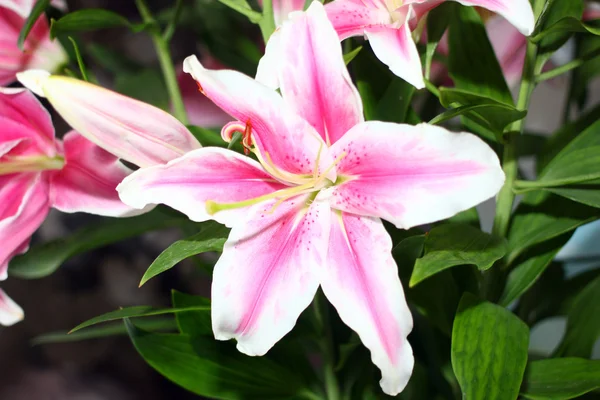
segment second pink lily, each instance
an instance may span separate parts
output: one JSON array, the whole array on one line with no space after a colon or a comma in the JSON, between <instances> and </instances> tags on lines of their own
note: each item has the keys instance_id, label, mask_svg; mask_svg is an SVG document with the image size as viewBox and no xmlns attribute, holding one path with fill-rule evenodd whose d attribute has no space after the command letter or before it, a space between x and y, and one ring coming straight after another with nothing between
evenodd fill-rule
<instances>
[{"instance_id":1,"label":"second pink lily","mask_svg":"<svg viewBox=\"0 0 600 400\"><path fill-rule=\"evenodd\" d=\"M469 133L453 133L441 128L423 124L414 126L363 120L361 101L345 67L339 41L321 3L314 2L306 13L297 13L280 28L278 65L269 69L276 72L281 94L237 71L205 69L194 56L187 58L183 67L196 79L205 95L237 120L223 127L222 136L229 141L233 131L244 132L244 145L255 154L259 162L221 148L201 148L163 165L138 170L117 187L123 202L137 208L156 203L164 203L188 215L194 222L214 219L233 228L214 272L212 291L212 320L215 337L220 340L237 339L239 350L250 355L263 355L294 326L299 315L311 302L319 286L338 311L342 320L358 334L382 372L381 386L385 392L394 396L405 387L413 367L412 351L406 339L413 326L391 251L392 243L380 219L386 219L402 229L443 219L495 195L505 180L496 155L484 142Z\"/></svg>"}]
</instances>

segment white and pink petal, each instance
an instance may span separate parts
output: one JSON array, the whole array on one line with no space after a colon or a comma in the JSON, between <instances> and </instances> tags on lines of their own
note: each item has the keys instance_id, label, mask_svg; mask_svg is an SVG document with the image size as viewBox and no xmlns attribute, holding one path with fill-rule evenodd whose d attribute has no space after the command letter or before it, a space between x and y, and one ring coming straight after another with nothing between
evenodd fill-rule
<instances>
[{"instance_id":1,"label":"white and pink petal","mask_svg":"<svg viewBox=\"0 0 600 400\"><path fill-rule=\"evenodd\" d=\"M386 26L391 25L393 21L384 1L376 0L337 0L328 3L325 7L328 17L341 40L355 36L363 36L365 29L375 27Z\"/></svg>"},{"instance_id":2,"label":"white and pink petal","mask_svg":"<svg viewBox=\"0 0 600 400\"><path fill-rule=\"evenodd\" d=\"M51 205L58 210L69 213L78 212L84 212L103 216L122 217L136 215L149 209L140 210L129 207L120 200L116 187L123 179L133 172L120 162L118 158L99 147L74 131L70 131L64 138L64 147L65 166L60 170L48 171L50 186L49 196Z\"/></svg>"},{"instance_id":3,"label":"white and pink petal","mask_svg":"<svg viewBox=\"0 0 600 400\"><path fill-rule=\"evenodd\" d=\"M342 183L330 189L332 207L345 211L362 215L378 217L389 221L398 227L404 229L449 218L459 212L470 208L496 195L504 183L505 177L496 154L487 144L473 134L451 132L441 127L425 124L415 126L374 121L358 124L331 148L334 156L344 156L337 167Z\"/></svg>"},{"instance_id":4,"label":"white and pink petal","mask_svg":"<svg viewBox=\"0 0 600 400\"><path fill-rule=\"evenodd\" d=\"M213 215L207 213L206 202L229 203L239 202L272 193L287 187L266 173L257 162L232 151L219 148L207 147L189 153L167 164L138 170L123 181L117 188L122 201L132 207L141 209L153 204L165 204L185 214L191 219L198 222L214 219L228 226L242 222L248 211L248 207L242 207L231 210L220 211Z\"/></svg>"},{"instance_id":5,"label":"white and pink petal","mask_svg":"<svg viewBox=\"0 0 600 400\"><path fill-rule=\"evenodd\" d=\"M20 321L24 318L24 313L22 308L16 303L0 288L0 325L6 326L10 326Z\"/></svg>"},{"instance_id":6,"label":"white and pink petal","mask_svg":"<svg viewBox=\"0 0 600 400\"><path fill-rule=\"evenodd\" d=\"M361 98L350 77L344 61L340 44L321 3L314 1L305 13L294 14L290 20L280 28L278 74L281 93L286 104L314 127L328 145L334 143L346 133L351 127L364 120Z\"/></svg>"},{"instance_id":7,"label":"white and pink petal","mask_svg":"<svg viewBox=\"0 0 600 400\"><path fill-rule=\"evenodd\" d=\"M365 346L370 350L373 363L381 370L382 376L380 383L383 390L386 394L394 396L403 390L411 376L414 360L411 347L406 338L412 329L412 317L404 296L396 264L391 255L392 242L382 223L379 219L336 212L332 219L326 267L322 271L321 284L324 293L337 310L343 322L356 332Z\"/></svg>"},{"instance_id":8,"label":"white and pink petal","mask_svg":"<svg viewBox=\"0 0 600 400\"><path fill-rule=\"evenodd\" d=\"M236 339L238 350L249 355L263 355L278 341L293 328L301 312L311 303L319 285L318 271L323 268L327 255L327 244L331 210L326 203L315 201L308 205L308 197L304 195L289 199L274 209L274 201L257 204L249 213L245 222L234 226L225 245L223 253L214 269L212 288L212 324L216 340Z\"/></svg>"},{"instance_id":9,"label":"white and pink petal","mask_svg":"<svg viewBox=\"0 0 600 400\"><path fill-rule=\"evenodd\" d=\"M0 175L0 213L0 251L0 280L6 279L8 264L11 258L26 251L30 237L37 230L44 220L49 210L48 191L47 183L42 174L30 173Z\"/></svg>"}]
</instances>

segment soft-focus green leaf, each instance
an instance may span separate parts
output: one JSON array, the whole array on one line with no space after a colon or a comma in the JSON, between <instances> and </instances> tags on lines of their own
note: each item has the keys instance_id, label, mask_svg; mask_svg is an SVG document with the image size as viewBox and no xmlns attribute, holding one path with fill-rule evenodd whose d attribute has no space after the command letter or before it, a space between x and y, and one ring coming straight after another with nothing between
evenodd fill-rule
<instances>
[{"instance_id":1,"label":"soft-focus green leaf","mask_svg":"<svg viewBox=\"0 0 600 400\"><path fill-rule=\"evenodd\" d=\"M518 110L514 107L484 96L464 90L447 88L440 88L440 101L444 107L449 108L453 107L456 109L448 111L449 115L444 118L453 117L451 111L460 109L459 115L463 114L483 126L495 132L495 136L500 140L502 139L502 133L509 124L525 117L527 112Z\"/></svg>"},{"instance_id":2,"label":"soft-focus green leaf","mask_svg":"<svg viewBox=\"0 0 600 400\"><path fill-rule=\"evenodd\" d=\"M589 127L597 121L600 114L600 103L599 105L586 112L575 121L564 125L553 134L546 143L537 159L537 167L538 173L541 173L545 168L555 157L559 153L575 138L582 132L586 131Z\"/></svg>"},{"instance_id":3,"label":"soft-focus green leaf","mask_svg":"<svg viewBox=\"0 0 600 400\"><path fill-rule=\"evenodd\" d=\"M471 209L460 212L447 220L448 222L455 223L467 224L475 227L480 229L480 222L479 215L478 211L476 207L469 208Z\"/></svg>"},{"instance_id":4,"label":"soft-focus green leaf","mask_svg":"<svg viewBox=\"0 0 600 400\"><path fill-rule=\"evenodd\" d=\"M537 61L538 65L538 70L541 70L540 66L544 64L556 50L560 48L571 36L572 32L552 28L560 21L566 18L572 18L576 20L581 20L584 5L582 0L554 0L546 2L548 3L539 19L532 37L536 37L543 35L538 43L539 48ZM552 32L544 33L551 30Z\"/></svg>"},{"instance_id":5,"label":"soft-focus green leaf","mask_svg":"<svg viewBox=\"0 0 600 400\"><path fill-rule=\"evenodd\" d=\"M68 34L85 31L89 31L114 27L126 27L135 32L139 32L145 28L145 24L132 24L123 16L111 11L102 9L81 9L67 14L58 20L52 20L50 34L53 38L60 34Z\"/></svg>"},{"instance_id":6,"label":"soft-focus green leaf","mask_svg":"<svg viewBox=\"0 0 600 400\"><path fill-rule=\"evenodd\" d=\"M448 36L449 46L448 69L456 87L509 105L513 105L513 100L501 69L487 35L486 30L480 16L474 8L452 4Z\"/></svg>"},{"instance_id":7,"label":"soft-focus green leaf","mask_svg":"<svg viewBox=\"0 0 600 400\"><path fill-rule=\"evenodd\" d=\"M561 181L565 184L576 184L600 178L600 118L577 136L567 145L549 162L540 175L536 183L541 185L545 184L549 187L559 186Z\"/></svg>"},{"instance_id":8,"label":"soft-focus green leaf","mask_svg":"<svg viewBox=\"0 0 600 400\"><path fill-rule=\"evenodd\" d=\"M215 147L230 148L235 151L239 152L243 152L243 148L240 142L234 143L232 147L231 144L224 141L221 136L219 132L209 129L197 126L191 125L187 125L187 127L197 140L205 147Z\"/></svg>"},{"instance_id":9,"label":"soft-focus green leaf","mask_svg":"<svg viewBox=\"0 0 600 400\"><path fill-rule=\"evenodd\" d=\"M495 261L503 257L507 250L506 240L483 232L479 229L467 224L443 224L432 229L426 237L424 246L425 250L424 256L416 260L415 266L410 281L410 287L414 286L425 279L448 268L459 265L475 265L481 270L485 270L491 267Z\"/></svg>"},{"instance_id":10,"label":"soft-focus green leaf","mask_svg":"<svg viewBox=\"0 0 600 400\"><path fill-rule=\"evenodd\" d=\"M527 399L536 400L565 400L575 398L600 387L600 360L589 360L578 358L557 358L534 361L529 364L526 371L523 387L520 394Z\"/></svg>"},{"instance_id":11,"label":"soft-focus green leaf","mask_svg":"<svg viewBox=\"0 0 600 400\"><path fill-rule=\"evenodd\" d=\"M448 26L449 22L449 18L452 11L450 3L443 3L436 7L430 11L427 17L427 41L425 55L425 75L426 79L430 79L430 75L431 65L437 46Z\"/></svg>"},{"instance_id":12,"label":"soft-focus green leaf","mask_svg":"<svg viewBox=\"0 0 600 400\"><path fill-rule=\"evenodd\" d=\"M568 356L588 358L591 356L592 348L600 336L600 275L587 285L576 297L568 313L567 328L563 340L556 353L557 356Z\"/></svg>"},{"instance_id":13,"label":"soft-focus green leaf","mask_svg":"<svg viewBox=\"0 0 600 400\"><path fill-rule=\"evenodd\" d=\"M127 335L127 331L122 322L108 323L102 326L94 327L72 333L65 331L51 332L40 335L31 340L31 344L34 345L72 342L116 336L123 336ZM177 325L173 318L161 318L151 319L149 318L136 321L136 325L145 330L150 331L177 331Z\"/></svg>"},{"instance_id":14,"label":"soft-focus green leaf","mask_svg":"<svg viewBox=\"0 0 600 400\"><path fill-rule=\"evenodd\" d=\"M133 72L129 73L122 72L116 75L115 84L115 90L120 93L153 105L164 110L169 110L169 98L166 86L161 72L157 70L149 68Z\"/></svg>"},{"instance_id":15,"label":"soft-focus green leaf","mask_svg":"<svg viewBox=\"0 0 600 400\"><path fill-rule=\"evenodd\" d=\"M305 390L302 377L265 357L250 357L242 354L227 343L216 342L212 337L149 333L135 327L129 320L125 320L130 337L136 349L147 363L167 378L182 387L198 395L218 399L262 399L291 398L298 395Z\"/></svg>"},{"instance_id":16,"label":"soft-focus green leaf","mask_svg":"<svg viewBox=\"0 0 600 400\"><path fill-rule=\"evenodd\" d=\"M533 247L529 249L515 261L514 266L508 276L504 290L498 303L503 306L507 306L519 297L533 285L550 264L556 255L571 237L571 233L567 233Z\"/></svg>"},{"instance_id":17,"label":"soft-focus green leaf","mask_svg":"<svg viewBox=\"0 0 600 400\"><path fill-rule=\"evenodd\" d=\"M193 311L175 314L180 333L192 336L212 335L211 317L210 313L203 310L199 311ZM210 307L210 300L204 297L187 294L173 290L172 293L172 304L174 308L205 307Z\"/></svg>"},{"instance_id":18,"label":"soft-focus green leaf","mask_svg":"<svg viewBox=\"0 0 600 400\"><path fill-rule=\"evenodd\" d=\"M461 388L464 400L504 400L517 398L527 361L529 330L527 326L511 312L494 304L480 300L466 292L461 300L454 323L452 334L452 365Z\"/></svg>"},{"instance_id":19,"label":"soft-focus green leaf","mask_svg":"<svg viewBox=\"0 0 600 400\"><path fill-rule=\"evenodd\" d=\"M600 210L581 204L573 202L565 198L544 191L537 191L526 194L517 208L510 226L508 235L509 251L507 259L509 264L513 261L526 249L534 245L573 231L580 226L600 218Z\"/></svg>"},{"instance_id":20,"label":"soft-focus green leaf","mask_svg":"<svg viewBox=\"0 0 600 400\"><path fill-rule=\"evenodd\" d=\"M584 184L567 186L557 188L547 189L551 192L567 198L593 207L600 208L600 180L594 180Z\"/></svg>"},{"instance_id":21,"label":"soft-focus green leaf","mask_svg":"<svg viewBox=\"0 0 600 400\"><path fill-rule=\"evenodd\" d=\"M259 23L262 18L262 14L252 9L246 0L218 0L223 4L233 9L241 14L246 16L251 22L255 23Z\"/></svg>"},{"instance_id":22,"label":"soft-focus green leaf","mask_svg":"<svg viewBox=\"0 0 600 400\"><path fill-rule=\"evenodd\" d=\"M600 27L596 26L592 24L584 23L580 19L572 17L566 17L557 21L541 32L531 37L529 40L535 43L538 43L548 36L559 33L563 33L586 32L595 35L600 35Z\"/></svg>"},{"instance_id":23,"label":"soft-focus green leaf","mask_svg":"<svg viewBox=\"0 0 600 400\"><path fill-rule=\"evenodd\" d=\"M600 73L600 56L597 55L600 50L600 37L587 35L578 35L577 42L575 59L585 59L593 55L597 56L589 59L573 71L570 95L569 104L574 101L581 110L587 103L588 97L588 91L591 81L597 77ZM597 110L594 115L599 115ZM599 104L596 108L600 107Z\"/></svg>"},{"instance_id":24,"label":"soft-focus green leaf","mask_svg":"<svg viewBox=\"0 0 600 400\"><path fill-rule=\"evenodd\" d=\"M9 276L26 279L38 279L51 274L70 258L82 253L133 237L138 236L146 232L190 224L189 220L185 217L169 215L157 209L144 215L128 218L107 218L76 231L71 235L32 247L27 253L13 258L9 266Z\"/></svg>"},{"instance_id":25,"label":"soft-focus green leaf","mask_svg":"<svg viewBox=\"0 0 600 400\"><path fill-rule=\"evenodd\" d=\"M349 52L343 55L344 61L347 66L358 54L362 49L362 46L358 46Z\"/></svg>"},{"instance_id":26,"label":"soft-focus green leaf","mask_svg":"<svg viewBox=\"0 0 600 400\"><path fill-rule=\"evenodd\" d=\"M81 75L84 81L90 82L89 81L87 71L77 43L72 37L68 37L68 38L71 43L72 44L76 59Z\"/></svg>"},{"instance_id":27,"label":"soft-focus green leaf","mask_svg":"<svg viewBox=\"0 0 600 400\"><path fill-rule=\"evenodd\" d=\"M124 308L106 313L88 320L78 325L70 331L72 333L80 330L100 323L127 318L142 317L146 317L167 314L172 314L188 312L210 312L210 305L201 305L179 308L168 308L160 309L150 306L136 306Z\"/></svg>"},{"instance_id":28,"label":"soft-focus green leaf","mask_svg":"<svg viewBox=\"0 0 600 400\"><path fill-rule=\"evenodd\" d=\"M149 267L141 279L140 286L144 284L149 280L161 273L172 268L177 264L185 259L201 253L212 251L222 251L223 246L229 233L229 229L220 224L212 222L208 222L203 224L200 232L188 238L177 241L171 245L159 255Z\"/></svg>"},{"instance_id":29,"label":"soft-focus green leaf","mask_svg":"<svg viewBox=\"0 0 600 400\"><path fill-rule=\"evenodd\" d=\"M50 5L50 0L37 0L25 22L22 27L19 35L17 44L19 49L22 51L24 50L24 44L26 39L38 18L43 15L45 11Z\"/></svg>"},{"instance_id":30,"label":"soft-focus green leaf","mask_svg":"<svg viewBox=\"0 0 600 400\"><path fill-rule=\"evenodd\" d=\"M383 121L399 123L404 123L406 120L406 116L415 90L414 86L401 79L393 79L386 91L384 93L377 105L376 110L377 119Z\"/></svg>"}]
</instances>

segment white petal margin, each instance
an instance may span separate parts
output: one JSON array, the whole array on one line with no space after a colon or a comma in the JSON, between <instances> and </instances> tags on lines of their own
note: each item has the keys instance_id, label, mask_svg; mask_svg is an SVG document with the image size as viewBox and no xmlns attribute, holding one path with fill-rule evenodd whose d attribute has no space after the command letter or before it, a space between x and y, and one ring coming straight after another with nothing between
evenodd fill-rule
<instances>
[{"instance_id":1,"label":"white petal margin","mask_svg":"<svg viewBox=\"0 0 600 400\"><path fill-rule=\"evenodd\" d=\"M381 221L375 218L361 217L351 214L337 212L333 213L326 267L322 270L321 283L325 295L337 310L344 323L357 332L362 342L371 352L372 362L382 371L381 387L387 395L396 395L404 389L411 375L414 363L412 350L406 338L411 331L413 324L411 314L406 303L396 264L391 255L392 242Z\"/></svg>"},{"instance_id":2,"label":"white petal margin","mask_svg":"<svg viewBox=\"0 0 600 400\"><path fill-rule=\"evenodd\" d=\"M325 203L316 200L307 206L307 196L303 195L287 200L273 211L273 201L256 205L250 213L245 223L234 226L221 257L214 268L212 288L212 321L215 338L219 340L237 339L237 348L243 353L254 356L262 355L293 328L301 312L310 305L319 285L318 270L324 267L330 223L331 208Z\"/></svg>"},{"instance_id":3,"label":"white petal margin","mask_svg":"<svg viewBox=\"0 0 600 400\"><path fill-rule=\"evenodd\" d=\"M6 294L1 288L0 290L0 325L6 326L10 326L20 321L24 318L24 313L21 307L17 304L9 297Z\"/></svg>"},{"instance_id":4,"label":"white petal margin","mask_svg":"<svg viewBox=\"0 0 600 400\"><path fill-rule=\"evenodd\" d=\"M142 209L151 204L164 204L185 214L193 221L200 222L213 219L230 227L244 220L249 207L243 207L218 212L210 216L206 209L206 201L210 200L219 203L232 203L255 198L286 187L263 171L259 163L232 151L213 147L206 147L191 152L166 164L140 169L123 180L117 187L121 201L134 208Z\"/></svg>"}]
</instances>

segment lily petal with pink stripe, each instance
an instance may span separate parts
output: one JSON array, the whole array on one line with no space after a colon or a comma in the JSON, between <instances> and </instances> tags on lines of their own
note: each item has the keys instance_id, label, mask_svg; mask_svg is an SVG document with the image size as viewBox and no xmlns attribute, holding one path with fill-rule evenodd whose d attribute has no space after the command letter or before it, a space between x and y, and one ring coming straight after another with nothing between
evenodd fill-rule
<instances>
[{"instance_id":1,"label":"lily petal with pink stripe","mask_svg":"<svg viewBox=\"0 0 600 400\"><path fill-rule=\"evenodd\" d=\"M221 137L229 141L234 130L242 132L244 145L258 157L258 163L229 150L201 148L165 165L139 169L117 187L123 202L138 208L158 203L170 205L197 221L216 219L233 228L214 272L212 288L212 315L214 336L220 340L237 339L239 350L250 355L263 355L293 327L299 315L310 303L319 285L347 325L356 331L382 373L381 385L386 394L397 395L408 382L414 361L407 337L412 328L412 318L406 303L391 250L391 241L379 218L387 219L402 228L432 222L451 216L497 194L505 179L496 155L483 141L468 133L455 133L425 124L417 126L363 121L361 101L344 65L339 41L322 4L315 1L305 13L296 13L280 27L268 56L280 61L269 64L270 82L280 83L280 94L269 86L234 71L214 71L204 68L194 56L186 58L185 68L197 81L203 93L238 121L225 126Z\"/></svg>"},{"instance_id":2,"label":"lily petal with pink stripe","mask_svg":"<svg viewBox=\"0 0 600 400\"><path fill-rule=\"evenodd\" d=\"M9 326L13 325L20 321L24 318L24 313L21 307L17 304L0 288L0 325Z\"/></svg>"},{"instance_id":3,"label":"lily petal with pink stripe","mask_svg":"<svg viewBox=\"0 0 600 400\"><path fill-rule=\"evenodd\" d=\"M376 56L395 74L419 89L424 87L424 82L421 64L416 46L412 38L409 25L410 20L414 18L418 19L432 9L446 0L335 0L325 6L328 16L341 40L355 36L366 36ZM503 16L525 35L532 34L534 27L534 17L532 8L528 0L454 0L466 6L480 6Z\"/></svg>"},{"instance_id":4,"label":"lily petal with pink stripe","mask_svg":"<svg viewBox=\"0 0 600 400\"><path fill-rule=\"evenodd\" d=\"M68 77L51 75L42 70L29 70L16 75L21 83L39 96L46 97L58 113L79 133L92 142L114 155L142 167L165 163L199 147L199 143L186 127L174 117L163 110L96 85Z\"/></svg>"}]
</instances>

